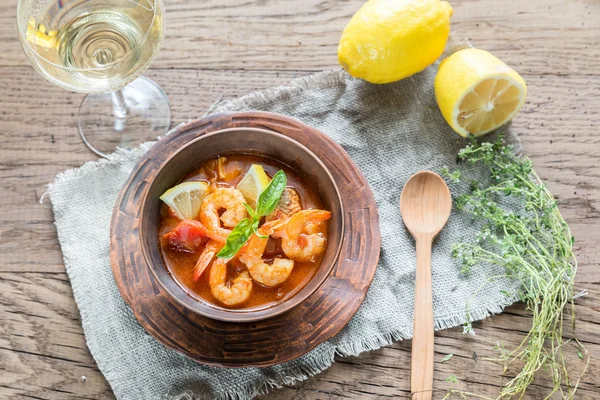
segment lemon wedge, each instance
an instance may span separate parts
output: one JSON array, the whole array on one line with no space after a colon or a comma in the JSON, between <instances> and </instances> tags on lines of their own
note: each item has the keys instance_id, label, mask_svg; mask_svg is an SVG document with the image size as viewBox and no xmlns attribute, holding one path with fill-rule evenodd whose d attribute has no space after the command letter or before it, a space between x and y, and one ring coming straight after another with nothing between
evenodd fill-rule
<instances>
[{"instance_id":1,"label":"lemon wedge","mask_svg":"<svg viewBox=\"0 0 600 400\"><path fill-rule=\"evenodd\" d=\"M250 207L255 208L258 197L263 192L270 182L270 178L269 178L261 165L253 164L239 183L236 188L241 192Z\"/></svg>"},{"instance_id":2,"label":"lemon wedge","mask_svg":"<svg viewBox=\"0 0 600 400\"><path fill-rule=\"evenodd\" d=\"M164 202L169 206L176 216L183 220L189 220L193 219L198 215L202 201L209 191L209 185L205 182L200 182L194 181L192 182L186 182L179 184L165 192L160 198Z\"/></svg>"},{"instance_id":3,"label":"lemon wedge","mask_svg":"<svg viewBox=\"0 0 600 400\"><path fill-rule=\"evenodd\" d=\"M434 85L437 103L444 117L448 123L456 132L465 137L469 135L480 136L490 132L510 121L522 107L525 101L527 90L526 83L518 73L490 53L483 50L470 48L458 51L447 58L440 64Z\"/></svg>"},{"instance_id":4,"label":"lemon wedge","mask_svg":"<svg viewBox=\"0 0 600 400\"><path fill-rule=\"evenodd\" d=\"M44 24L37 24L35 18L32 16L28 22L27 31L26 37L29 42L34 45L39 46L46 48L52 48L56 46L56 41L57 31L48 31Z\"/></svg>"}]
</instances>

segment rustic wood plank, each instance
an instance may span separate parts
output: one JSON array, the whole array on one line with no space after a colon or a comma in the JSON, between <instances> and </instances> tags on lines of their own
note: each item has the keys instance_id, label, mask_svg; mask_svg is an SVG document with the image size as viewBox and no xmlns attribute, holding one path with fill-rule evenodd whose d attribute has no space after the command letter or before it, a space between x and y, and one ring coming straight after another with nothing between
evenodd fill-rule
<instances>
[{"instance_id":1,"label":"rustic wood plank","mask_svg":"<svg viewBox=\"0 0 600 400\"><path fill-rule=\"evenodd\" d=\"M0 365L7 369L0 381L0 388L6 389L6 394L58 399L69 397L66 392L83 395L87 398L110 398L110 390L95 366L87 349L66 274L30 273L10 273L0 273ZM502 380L500 367L484 358L493 358L498 354L492 349L496 341L500 341L508 348L514 348L529 327L530 319L522 306L514 306L502 314L475 324L478 333L475 337L462 335L460 328L436 332L435 387L439 390L455 387L493 396ZM369 398L368 394L378 397L390 396L408 398L409 388L410 341L403 341L377 351L365 353L358 357L338 358L333 367L312 379L293 387L278 391L264 398L328 399L341 398ZM600 345L597 340L600 284L586 285L591 295L578 300L578 334L593 357L589 370L582 380L580 398L592 400L600 387L597 377L600 372ZM529 398L536 399L547 391L548 379L537 379ZM572 347L568 360L577 368L582 365ZM444 380L452 373L459 379L459 384L452 385ZM448 353L455 354L446 364L439 361ZM473 359L473 351L478 353L478 362ZM81 381L81 375L86 377L85 383Z\"/></svg>"},{"instance_id":2,"label":"rustic wood plank","mask_svg":"<svg viewBox=\"0 0 600 400\"><path fill-rule=\"evenodd\" d=\"M10 399L31 397L48 399L87 398L109 399L113 397L109 386L97 368L87 348L83 334L77 308L74 301L68 277L65 273L49 274L1 273L0 281L0 398Z\"/></svg>"},{"instance_id":3,"label":"rustic wood plank","mask_svg":"<svg viewBox=\"0 0 600 400\"><path fill-rule=\"evenodd\" d=\"M320 0L305 0L300 3L281 0L248 1L240 0L191 2L187 0L170 0L166 2L167 32L163 47L153 66L159 68L254 69L296 70L301 69L319 70L337 65L336 51L342 29L350 18L362 4L363 0L338 1ZM491 51L524 73L543 74L600 73L600 62L592 50L598 46L600 35L600 5L592 0L555 0L533 1L511 0L453 0L452 31L458 39L471 39L474 45ZM17 0L4 0L0 6L0 40L3 44L0 65L17 66L28 65L16 34L15 13Z\"/></svg>"},{"instance_id":4,"label":"rustic wood plank","mask_svg":"<svg viewBox=\"0 0 600 400\"><path fill-rule=\"evenodd\" d=\"M49 203L37 204L47 184L59 172L93 159L77 135L75 115L82 96L64 91L48 83L30 67L19 45L14 21L17 0L7 0L0 3L0 126L0 255L0 398L68 399L73 398L110 399L114 397L88 351L58 245ZM458 39L469 38L474 45L491 51L521 72L529 85L529 99L512 126L521 136L525 153L533 159L537 171L559 200L561 210L577 238L576 249L580 264L576 289L588 289L589 295L578 300L578 333L593 357L588 374L583 378L579 399L595 399L600 391L600 252L596 249L600 238L600 174L597 167L600 160L600 56L600 4L593 0L549 0L524 2L519 0L455 0L452 30ZM167 36L161 51L148 75L159 83L171 98L174 124L200 114L221 94L228 99L254 90L285 83L295 77L326 68L337 68L336 49L342 27L363 1L308 0L301 2L236 0L199 2L187 0L167 0ZM273 399L348 399L409 398L410 340L357 357L339 358L330 369L307 381L260 398ZM519 305L477 324L478 336L464 336L457 328L436 333L435 388L444 390L451 386L444 378L453 373L460 380L456 387L493 396L502 382L500 367L482 359L493 355L492 347L497 339L513 348L529 326L528 313ZM548 391L548 378L535 381L529 398L536 399ZM438 363L448 353L456 354L448 363ZM579 359L572 353L568 358L578 367ZM472 352L477 352L479 361L472 360Z\"/></svg>"},{"instance_id":5,"label":"rustic wood plank","mask_svg":"<svg viewBox=\"0 0 600 400\"><path fill-rule=\"evenodd\" d=\"M498 340L509 349L516 348L531 323L521 305L510 307L505 313L475 324L477 336L465 336L459 328L437 332L435 339L436 346L434 384L436 391L434 398L438 399L443 397L447 389L452 388L469 391L494 398L499 391L499 386L503 382L501 366L484 358L496 358L498 353L491 350ZM294 386L277 391L271 395L260 397L266 399L345 399L384 398L389 397L410 399L410 351L411 341L404 341L376 351L362 354L358 357L338 358L333 367L311 379ZM586 374L582 380L577 398L595 400L600 387L596 377L600 371L600 348L596 339L599 322L597 300L599 293L596 285L595 293L587 299L579 302L578 332L583 341L591 340L596 343L586 344L588 350L592 355L592 361ZM549 392L548 387L549 379L541 373L542 379L538 378L531 386L527 399L541 399ZM584 367L573 346L568 358L575 372ZM459 382L455 385L444 380L450 375L455 375ZM441 364L441 358L450 353L455 355L447 362ZM593 322L583 322L589 317L593 318ZM473 358L473 352L477 353L477 362ZM523 314L519 318L515 314Z\"/></svg>"}]
</instances>

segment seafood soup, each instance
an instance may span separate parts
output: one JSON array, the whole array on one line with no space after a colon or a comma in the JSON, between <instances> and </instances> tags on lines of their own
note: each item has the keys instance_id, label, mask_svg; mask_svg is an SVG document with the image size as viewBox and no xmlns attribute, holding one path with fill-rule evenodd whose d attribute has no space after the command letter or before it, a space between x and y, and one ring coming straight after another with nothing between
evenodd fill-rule
<instances>
[{"instance_id":1,"label":"seafood soup","mask_svg":"<svg viewBox=\"0 0 600 400\"><path fill-rule=\"evenodd\" d=\"M192 297L222 307L238 309L251 309L268 307L290 298L308 282L319 268L327 246L328 222L332 214L325 210L317 194L294 170L272 159L257 155L239 154L210 160L183 178L181 183L161 195L160 225L158 233L161 251L166 267L179 285Z\"/></svg>"}]
</instances>

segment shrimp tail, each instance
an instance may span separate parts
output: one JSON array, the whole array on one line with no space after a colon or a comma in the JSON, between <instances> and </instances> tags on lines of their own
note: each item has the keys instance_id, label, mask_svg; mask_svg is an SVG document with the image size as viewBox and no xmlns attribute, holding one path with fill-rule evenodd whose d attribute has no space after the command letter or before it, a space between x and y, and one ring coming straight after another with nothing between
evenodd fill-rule
<instances>
[{"instance_id":1,"label":"shrimp tail","mask_svg":"<svg viewBox=\"0 0 600 400\"><path fill-rule=\"evenodd\" d=\"M285 217L287 218L283 218L270 221L265 223L261 226L259 230L262 235L272 235L276 232L280 231L286 225L290 218L291 217Z\"/></svg>"},{"instance_id":2,"label":"shrimp tail","mask_svg":"<svg viewBox=\"0 0 600 400\"><path fill-rule=\"evenodd\" d=\"M203 252L200 256L196 264L194 269L193 280L197 282L204 272L210 265L215 256L221 249L225 243L214 240L210 240L207 244Z\"/></svg>"},{"instance_id":3,"label":"shrimp tail","mask_svg":"<svg viewBox=\"0 0 600 400\"><path fill-rule=\"evenodd\" d=\"M207 251L209 252L204 252L196 264L194 271L193 280L196 281L201 277L203 273L207 268L210 264L216 253L212 251Z\"/></svg>"},{"instance_id":4,"label":"shrimp tail","mask_svg":"<svg viewBox=\"0 0 600 400\"><path fill-rule=\"evenodd\" d=\"M330 211L320 210L304 210L303 212L305 211L307 215L306 220L308 222L312 222L325 221L330 219L331 217L331 213Z\"/></svg>"}]
</instances>

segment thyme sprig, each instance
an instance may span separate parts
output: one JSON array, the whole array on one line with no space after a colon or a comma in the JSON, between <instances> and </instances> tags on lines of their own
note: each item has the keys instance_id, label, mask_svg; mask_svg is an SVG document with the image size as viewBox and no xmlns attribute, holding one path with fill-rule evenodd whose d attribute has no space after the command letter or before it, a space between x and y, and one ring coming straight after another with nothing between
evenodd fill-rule
<instances>
[{"instance_id":1,"label":"thyme sprig","mask_svg":"<svg viewBox=\"0 0 600 400\"><path fill-rule=\"evenodd\" d=\"M531 160L516 155L512 146L505 143L501 135L497 140L490 142L479 142L472 138L469 144L459 152L458 159L468 165L475 164L483 165L489 172L489 182L469 181L469 191L455 198L456 209L469 213L484 224L473 243L461 242L452 247L453 256L461 261L461 273L467 274L479 264L490 263L502 266L507 276L520 282L519 293L503 293L508 296L515 296L525 302L532 315L532 327L517 349L510 352L503 351L499 360L504 364L504 374L515 359L523 362L523 369L502 387L498 398L509 398L523 395L539 370L544 367L551 373L553 385L551 394L559 391L563 398L573 398L579 382L570 379L564 352L568 340L563 340L563 322L566 317L565 308L570 305L571 311L569 316L575 330L575 320L573 294L577 262L573 250L574 239L567 224L559 212L556 201L533 169ZM464 179L461 170L451 171L445 167L441 172L451 182L459 182ZM586 354L587 361L584 371L589 363L589 356L580 342L576 338L579 354ZM468 321L463 330L468 333L473 333L473 326ZM467 302L467 315L470 321L470 306Z\"/></svg>"}]
</instances>

